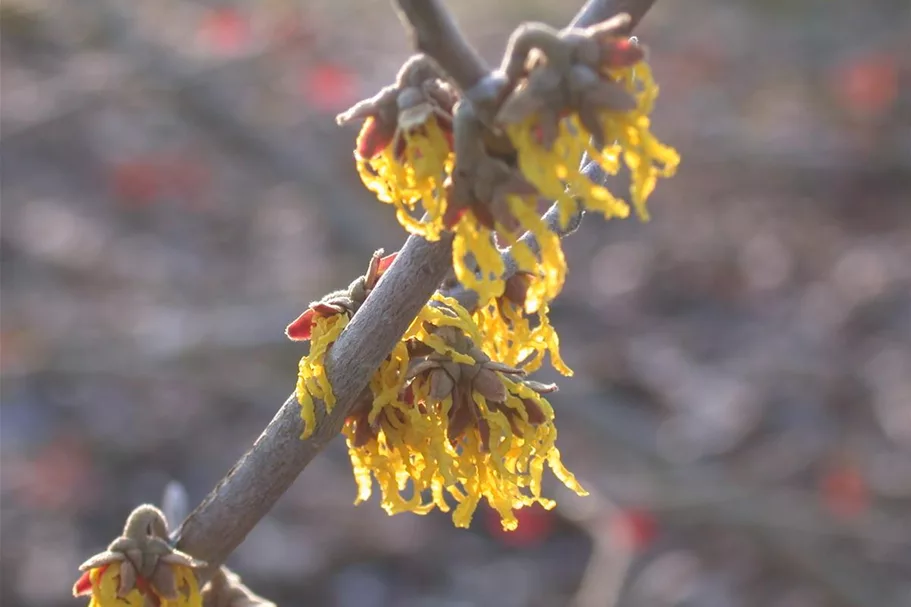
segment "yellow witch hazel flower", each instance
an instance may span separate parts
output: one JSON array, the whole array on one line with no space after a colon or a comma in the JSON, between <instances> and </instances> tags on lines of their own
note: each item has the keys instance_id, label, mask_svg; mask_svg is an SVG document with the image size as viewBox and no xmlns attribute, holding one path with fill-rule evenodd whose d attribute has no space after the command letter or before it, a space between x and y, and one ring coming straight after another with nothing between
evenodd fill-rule
<instances>
[{"instance_id":1,"label":"yellow witch hazel flower","mask_svg":"<svg viewBox=\"0 0 911 607\"><path fill-rule=\"evenodd\" d=\"M546 303L532 315L524 311L526 301L536 281L540 280L525 272L518 272L509 278L503 295L478 308L473 317L485 338L480 347L488 356L509 365L521 367L527 374L536 371L543 365L544 354L549 353L553 367L563 375L570 377L573 373L560 356L558 335L548 318L549 307Z\"/></svg>"},{"instance_id":2,"label":"yellow witch hazel flower","mask_svg":"<svg viewBox=\"0 0 911 607\"><path fill-rule=\"evenodd\" d=\"M437 240L443 228L443 216L446 210L443 183L453 166L453 107L456 101L456 93L440 76L435 65L423 55L417 55L407 62L400 71L395 84L384 89L374 97L359 103L336 118L339 124L365 118L355 149L356 167L364 185L382 201L395 206L397 218L404 228L429 240ZM426 221L417 216L419 202L429 217Z\"/></svg>"},{"instance_id":3,"label":"yellow witch hazel flower","mask_svg":"<svg viewBox=\"0 0 911 607\"><path fill-rule=\"evenodd\" d=\"M301 407L301 415L304 422L304 429L301 438L309 438L315 429L315 398L322 400L329 412L335 406L336 400L325 369L325 356L329 348L339 337L350 319L361 306L384 272L395 261L396 253L383 257L383 250L377 250L372 257L366 274L355 279L347 289L328 294L322 300L315 302L286 328L286 335L293 341L311 341L310 352L300 360L296 394Z\"/></svg>"},{"instance_id":4,"label":"yellow witch hazel flower","mask_svg":"<svg viewBox=\"0 0 911 607\"><path fill-rule=\"evenodd\" d=\"M454 500L453 523L466 528L482 498L499 512L504 530L517 528L516 509L538 503L551 509L556 503L541 496L541 482L545 463L568 488L582 495L587 494L561 462L557 448L553 409L542 395L557 388L527 380L522 369L494 361L474 344L484 342L478 326L456 301L438 294L419 314L401 342L370 382L370 391L347 420L345 428L360 503L371 497L374 478L380 487L382 507L390 514L405 512L424 514L436 508L448 513Z\"/></svg>"},{"instance_id":5,"label":"yellow witch hazel flower","mask_svg":"<svg viewBox=\"0 0 911 607\"><path fill-rule=\"evenodd\" d=\"M145 607L152 604L161 607L202 607L202 600L195 570L207 565L171 547L167 542L168 530L166 519L161 511L150 505L143 505L134 510L127 520L122 536L111 543L107 550L92 557L79 568L84 572L72 589L74 596L91 596L89 607Z\"/></svg>"},{"instance_id":6,"label":"yellow witch hazel flower","mask_svg":"<svg viewBox=\"0 0 911 607\"><path fill-rule=\"evenodd\" d=\"M530 24L518 30L512 39L504 71L513 80L527 73L527 78L514 90L501 107L496 120L504 126L519 153L518 162L523 172L542 194L558 201L564 228L580 203L587 209L600 212L606 217L626 217L630 213L627 204L581 173L580 163L585 152L608 174L617 174L622 160L631 174L630 198L641 220L649 219L645 204L659 177L671 177L675 172L681 158L674 149L661 143L651 132L649 118L658 90L644 57L644 49L633 40L620 36L619 32L629 24L629 16L624 14L588 29L558 31L540 24ZM541 51L529 69L526 63L528 52L534 48Z\"/></svg>"},{"instance_id":7,"label":"yellow witch hazel flower","mask_svg":"<svg viewBox=\"0 0 911 607\"><path fill-rule=\"evenodd\" d=\"M501 296L505 288L505 265L497 245L497 236L502 244L511 246L511 254L519 270L542 276L542 280L537 282L535 291L527 298L526 307L531 312L536 311L541 304L556 297L562 288L566 272L566 264L559 237L551 231L539 215L537 205L540 195L537 190L516 167L484 150L480 132L470 132L483 127L472 115L470 106L460 105L456 109L456 129L465 136L456 139L456 168L446 184L447 211L444 217L444 226L453 231L453 267L456 277L462 285L475 291L482 302ZM535 251L526 239L530 237L534 239Z\"/></svg>"}]
</instances>

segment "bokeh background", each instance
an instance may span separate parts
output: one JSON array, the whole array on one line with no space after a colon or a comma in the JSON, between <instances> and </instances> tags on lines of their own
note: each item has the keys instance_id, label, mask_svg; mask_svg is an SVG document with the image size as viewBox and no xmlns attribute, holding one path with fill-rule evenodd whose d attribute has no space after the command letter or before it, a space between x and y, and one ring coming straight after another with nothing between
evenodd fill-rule
<instances>
[{"instance_id":1,"label":"bokeh background","mask_svg":"<svg viewBox=\"0 0 911 607\"><path fill-rule=\"evenodd\" d=\"M446 515L386 517L375 501L353 508L355 488L340 439L315 461L230 561L253 589L285 606L720 607L901 607L911 605L911 11L908 1L659 1L638 29L662 88L653 129L684 155L678 177L658 185L649 224L591 218L565 244L571 270L565 291L552 308L566 360L577 372L554 398L564 460L594 495L578 500L552 486L560 504L554 512L527 511L518 532L506 535L483 509L468 532L453 529ZM169 480L182 482L195 505L246 450L292 389L302 345L285 341L283 328L310 300L351 281L377 246L395 251L405 239L390 210L360 187L351 156L355 128L336 128L333 115L388 83L410 49L387 1L4 0L0 14L0 157L2 161L2 435L2 585L0 599L6 607L82 605L68 595L80 562L114 538L132 506L159 499ZM574 1L449 1L472 41L495 63L511 30L524 19L564 25L578 7Z\"/></svg>"}]
</instances>

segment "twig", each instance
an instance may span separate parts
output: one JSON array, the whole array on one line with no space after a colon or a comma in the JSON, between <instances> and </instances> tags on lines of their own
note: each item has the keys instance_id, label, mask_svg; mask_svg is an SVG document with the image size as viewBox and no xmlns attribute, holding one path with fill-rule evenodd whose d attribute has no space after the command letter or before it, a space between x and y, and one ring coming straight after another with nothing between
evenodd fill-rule
<instances>
[{"instance_id":1,"label":"twig","mask_svg":"<svg viewBox=\"0 0 911 607\"><path fill-rule=\"evenodd\" d=\"M629 35L652 6L656 0L589 0L570 23L570 27L585 28L605 20L620 13L628 13L631 18L629 25L623 33Z\"/></svg>"},{"instance_id":2,"label":"twig","mask_svg":"<svg viewBox=\"0 0 911 607\"><path fill-rule=\"evenodd\" d=\"M415 48L433 59L455 84L464 91L470 90L490 73L490 69L475 49L469 44L448 12L443 7L439 0L396 0L401 20L412 36Z\"/></svg>"},{"instance_id":3,"label":"twig","mask_svg":"<svg viewBox=\"0 0 911 607\"><path fill-rule=\"evenodd\" d=\"M421 308L434 293L451 265L451 238L444 237L433 244L413 235L408 240L394 262L327 354L326 368L338 402L329 416L319 406L314 434L307 440L300 440L301 428L300 407L294 395L290 396L250 450L182 524L176 535L178 548L210 564L201 577L208 579L290 486L304 468L331 440L339 435L348 411L375 371L400 339Z\"/></svg>"}]
</instances>

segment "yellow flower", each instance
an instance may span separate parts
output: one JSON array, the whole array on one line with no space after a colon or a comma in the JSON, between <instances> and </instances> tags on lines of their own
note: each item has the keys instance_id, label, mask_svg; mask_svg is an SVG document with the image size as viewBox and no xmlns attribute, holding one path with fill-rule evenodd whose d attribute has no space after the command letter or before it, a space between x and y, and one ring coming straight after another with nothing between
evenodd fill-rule
<instances>
[{"instance_id":1,"label":"yellow flower","mask_svg":"<svg viewBox=\"0 0 911 607\"><path fill-rule=\"evenodd\" d=\"M357 171L365 186L377 195L378 199L395 207L398 221L410 233L418 234L431 241L438 239L443 227L443 216L446 209L443 182L452 169L453 163L451 126L428 110L427 114L412 119L417 123L407 127L399 126L389 140L377 139L378 121L371 117L366 120L359 137L355 154ZM430 217L425 221L415 217L418 201Z\"/></svg>"},{"instance_id":2,"label":"yellow flower","mask_svg":"<svg viewBox=\"0 0 911 607\"><path fill-rule=\"evenodd\" d=\"M448 513L451 499L457 504L452 515L455 526L467 527L480 500L485 499L500 513L504 529L515 529L518 522L513 510L536 503L551 509L555 503L541 496L541 479L545 463L570 488L583 496L586 492L563 466L555 446L556 432L552 407L539 393L556 389L519 378L525 372L492 360L472 344L484 343L481 331L464 308L451 299L436 295L412 324L404 338L371 380L372 402L361 402L359 410L349 417L344 428L358 492L356 503L370 499L375 478L381 491L381 506L390 514L405 512L424 514L436 508Z\"/></svg>"},{"instance_id":3,"label":"yellow flower","mask_svg":"<svg viewBox=\"0 0 911 607\"><path fill-rule=\"evenodd\" d=\"M535 282L525 301L526 311L535 312L546 302L554 299L562 289L566 274L566 262L559 236L549 230L545 222L539 215L534 201L518 196L506 196L505 201L513 228L505 226L499 221L495 222L496 234L507 245L519 271L530 273L542 279ZM480 301L487 301L501 296L505 288L504 275L506 268L492 230L479 223L472 212L467 212L459 220L454 229L453 252L453 266L456 277L463 286L476 292ZM527 232L534 236L540 252L540 258L520 237Z\"/></svg>"},{"instance_id":4,"label":"yellow flower","mask_svg":"<svg viewBox=\"0 0 911 607\"><path fill-rule=\"evenodd\" d=\"M134 573L136 583L126 592L121 594L123 579L122 566L132 566L116 561L87 570L75 584L73 590L74 596L91 595L89 607L145 607L149 605L157 605L161 607L201 607L202 604L197 580L192 568L187 566L169 564L165 562L159 563L158 568L165 568L169 570L168 577L172 577L176 586L176 594L172 596L163 596L155 583Z\"/></svg>"},{"instance_id":5,"label":"yellow flower","mask_svg":"<svg viewBox=\"0 0 911 607\"><path fill-rule=\"evenodd\" d=\"M327 412L331 412L336 402L335 396L328 378L325 367L325 356L329 346L336 341L349 322L349 318L344 312L328 316L316 316L313 322L310 336L311 344L309 354L300 360L296 393L301 409L301 416L304 423L304 429L301 435L302 440L310 437L315 429L315 408L314 397L322 400L325 404Z\"/></svg>"},{"instance_id":6,"label":"yellow flower","mask_svg":"<svg viewBox=\"0 0 911 607\"><path fill-rule=\"evenodd\" d=\"M507 126L507 131L519 153L519 165L526 177L546 196L558 201L564 227L577 207L577 198L586 209L600 212L607 218L628 216L629 208L624 201L615 197L607 188L595 184L580 172L580 162L585 151L610 175L619 172L621 157L631 174L630 194L633 205L642 221L649 218L645 203L655 187L658 177L671 177L675 172L681 158L674 149L661 143L651 132L649 119L658 91L649 67L643 60L632 66L604 70L607 74L635 98L635 108L628 112L603 110L599 115L603 139L608 145L598 150L590 142L590 134L583 126L577 113L560 120L556 139L550 149L542 144L538 122L541 117L535 113L520 122Z\"/></svg>"},{"instance_id":7,"label":"yellow flower","mask_svg":"<svg viewBox=\"0 0 911 607\"><path fill-rule=\"evenodd\" d=\"M474 313L474 318L486 338L482 343L482 350L492 358L512 366L521 366L524 371L531 373L538 370L543 365L544 354L549 353L553 367L564 376L572 376L573 372L562 359L559 349L559 336L549 320L549 308L546 303L535 313L531 315L525 313L520 305L504 297L481 307Z\"/></svg>"}]
</instances>

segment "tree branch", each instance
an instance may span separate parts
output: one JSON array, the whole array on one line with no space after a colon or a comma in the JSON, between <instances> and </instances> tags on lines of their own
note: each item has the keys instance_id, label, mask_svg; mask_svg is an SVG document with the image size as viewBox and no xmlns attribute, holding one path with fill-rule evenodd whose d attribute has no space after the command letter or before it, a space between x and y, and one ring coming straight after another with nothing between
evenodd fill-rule
<instances>
[{"instance_id":1,"label":"tree branch","mask_svg":"<svg viewBox=\"0 0 911 607\"><path fill-rule=\"evenodd\" d=\"M630 23L623 33L629 35L652 6L656 0L589 0L570 23L570 27L583 28L594 25L621 13L628 13L631 18Z\"/></svg>"},{"instance_id":2,"label":"tree branch","mask_svg":"<svg viewBox=\"0 0 911 607\"><path fill-rule=\"evenodd\" d=\"M326 368L337 402L330 415L318 406L315 432L309 439L300 440L302 425L299 406L295 396L290 396L254 444L176 531L175 540L178 548L208 563L208 568L200 573L202 581L208 580L257 523L264 517L314 457L340 433L349 410L375 371L400 339L422 307L438 288L451 267L451 235L444 235L439 241L431 243L412 235L387 271L327 354ZM399 6L414 28L418 48L436 60L458 85L470 89L489 76L486 65L469 45L437 0L399 0ZM614 15L600 12L609 10L610 1L593 8L590 3L583 9L584 17L600 21ZM559 232L558 213L554 205L545 215L545 221ZM581 213L570 231L578 226Z\"/></svg>"},{"instance_id":3,"label":"tree branch","mask_svg":"<svg viewBox=\"0 0 911 607\"><path fill-rule=\"evenodd\" d=\"M471 89L489 74L490 68L477 52L468 42L449 13L438 0L396 0L403 25L410 31L415 48L433 59L459 88L466 92Z\"/></svg>"}]
</instances>

